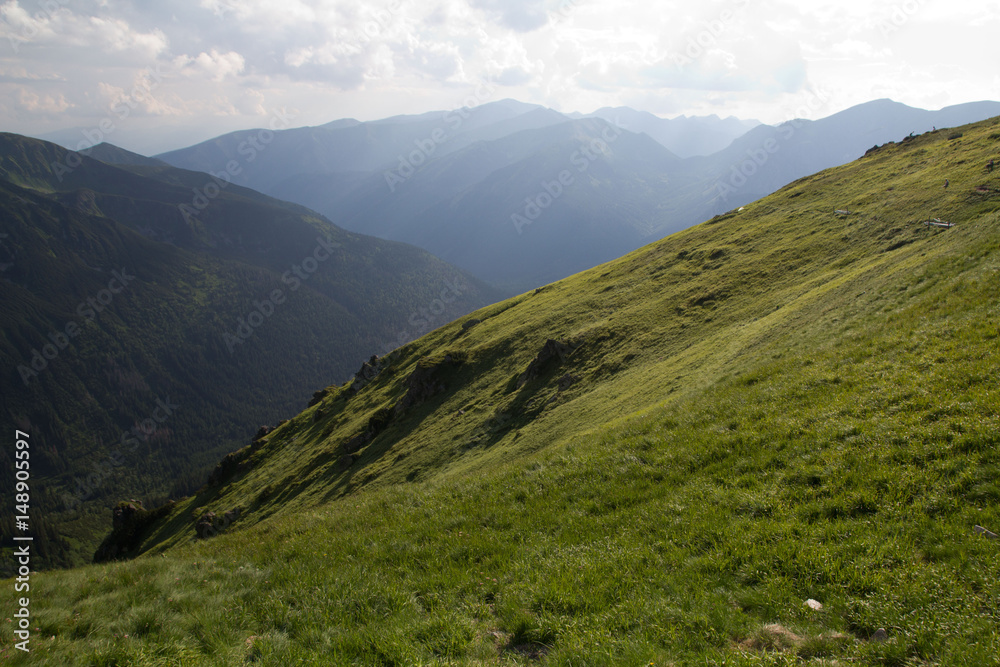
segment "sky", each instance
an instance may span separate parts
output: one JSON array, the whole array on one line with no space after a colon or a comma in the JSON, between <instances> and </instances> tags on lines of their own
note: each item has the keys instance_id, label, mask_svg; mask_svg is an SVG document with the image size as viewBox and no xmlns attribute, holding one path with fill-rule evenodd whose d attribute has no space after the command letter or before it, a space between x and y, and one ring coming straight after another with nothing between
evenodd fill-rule
<instances>
[{"instance_id":1,"label":"sky","mask_svg":"<svg viewBox=\"0 0 1000 667\"><path fill-rule=\"evenodd\" d=\"M996 48L1000 27L1000 0L841 0L836 2L768 0L343 0L0 0L0 130L53 139L71 147L101 139L147 155L182 147L231 131L254 127L319 125L342 117L363 120L476 105L509 97L566 112L589 112L605 106L627 106L665 117L717 114L776 123L793 118L820 118L871 99L887 98L926 109L979 100L1000 100L1000 77Z\"/></svg>"}]
</instances>

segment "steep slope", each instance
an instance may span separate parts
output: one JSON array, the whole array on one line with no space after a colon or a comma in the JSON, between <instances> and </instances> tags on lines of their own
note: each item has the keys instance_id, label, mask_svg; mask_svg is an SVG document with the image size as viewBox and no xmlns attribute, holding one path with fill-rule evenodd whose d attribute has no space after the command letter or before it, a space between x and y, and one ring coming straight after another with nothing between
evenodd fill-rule
<instances>
[{"instance_id":1,"label":"steep slope","mask_svg":"<svg viewBox=\"0 0 1000 667\"><path fill-rule=\"evenodd\" d=\"M512 293L538 286L611 259L651 241L764 196L805 175L856 159L872 146L920 132L976 121L1000 113L1000 103L984 102L927 111L880 99L816 121L795 120L776 127L761 124L746 132L746 123L734 118L682 118L667 120L626 108L607 108L571 121L552 110L505 100L468 109L395 118L361 124L338 124L335 132L319 127L275 133L273 141L282 151L261 150L247 176L267 192L311 207L350 230L415 244ZM245 133L160 157L191 168L218 170L239 154L236 142L253 138ZM608 142L601 136L607 127L623 130L628 141ZM592 161L584 152L594 140L607 145ZM566 169L573 178L572 188L559 188L556 179ZM663 145L677 147L684 159L679 159ZM543 186L556 182L557 198Z\"/></svg>"},{"instance_id":2,"label":"steep slope","mask_svg":"<svg viewBox=\"0 0 1000 667\"><path fill-rule=\"evenodd\" d=\"M5 134L0 135L0 198L2 202L0 258L0 308L4 323L0 347L3 426L31 431L36 449L31 471L41 490L32 500L50 531L34 566L68 565L89 558L103 531L103 517L116 497L139 495L160 500L196 489L218 457L263 423L304 405L315 386L348 376L374 350L388 350L450 318L490 301L494 294L466 274L412 247L344 232L309 210L230 185L187 219L178 206L190 206L193 189L205 190L206 175L163 166L114 167L37 140ZM12 498L13 478L0 481L4 502ZM0 457L12 466L12 452L5 448Z\"/></svg>"},{"instance_id":3,"label":"steep slope","mask_svg":"<svg viewBox=\"0 0 1000 667\"><path fill-rule=\"evenodd\" d=\"M975 526L1000 526L1000 419L997 278L1000 268L1000 169L987 171L988 160L1000 160L1000 118L946 134L932 133L876 151L856 162L797 181L776 193L611 262L453 322L363 368L354 382L319 392L310 408L224 460L206 488L132 531L125 546L164 555L33 579L35 611L51 664L183 662L187 664L237 663L478 664L991 664L1000 650L998 545Z\"/></svg>"},{"instance_id":4,"label":"steep slope","mask_svg":"<svg viewBox=\"0 0 1000 667\"><path fill-rule=\"evenodd\" d=\"M795 328L818 312L831 311L809 328L824 328L859 307L847 293L871 280L875 302L887 297L880 285L897 271L908 272L938 245L968 234L978 247L998 231L992 222L1000 205L1000 168L988 174L984 165L998 150L998 120L977 125L974 136L953 140L934 133L899 146L888 146L858 162L802 180L740 212L728 213L610 263L470 315L392 353L376 379L356 392L348 385L327 388L319 403L264 440L252 472L226 489L227 497L251 499L274 469L288 470L286 484L273 485L291 497L304 490L325 494L382 476L397 482L413 472L435 474L453 457L468 462L544 446L557 430L560 441L661 401L672 394L691 395L732 372L731 363L761 362L754 349L792 336ZM948 230L921 224L934 217L957 224ZM337 456L352 455L349 471L339 470ZM313 442L316 449L283 446L291 440ZM421 391L430 405L407 405ZM863 307L864 316L876 321L880 314ZM371 442L351 441L369 431ZM946 173L952 185L945 191L941 177ZM263 513L287 506L279 501ZM308 464L311 456L326 463ZM834 213L849 208L849 217Z\"/></svg>"},{"instance_id":5,"label":"steep slope","mask_svg":"<svg viewBox=\"0 0 1000 667\"><path fill-rule=\"evenodd\" d=\"M703 219L757 199L805 175L857 159L869 148L891 141L900 141L907 136L974 122L1000 114L1000 102L981 102L952 106L936 111L917 109L884 99L859 105L817 121L795 120L776 126L760 126L743 135L724 150L708 158L695 158L687 165L691 172L701 174L691 192L711 194L710 201L701 194L707 205L691 208L697 219Z\"/></svg>"},{"instance_id":6,"label":"steep slope","mask_svg":"<svg viewBox=\"0 0 1000 667\"><path fill-rule=\"evenodd\" d=\"M130 534L133 546L165 556L47 576L39 581L38 615L52 660L107 662L317 661L414 664L419 662L605 664L837 661L861 664L991 664L996 654L1000 568L995 544L974 527L1000 525L997 434L1000 411L996 281L1000 266L1000 170L987 171L986 162L1000 159L1000 118L961 129L962 138L930 133L795 183L739 212L730 212L617 260L453 322L363 368L353 382L318 393L309 409L223 460L206 488ZM198 640L212 608L212 641ZM143 594L121 589L141 579Z\"/></svg>"}]
</instances>

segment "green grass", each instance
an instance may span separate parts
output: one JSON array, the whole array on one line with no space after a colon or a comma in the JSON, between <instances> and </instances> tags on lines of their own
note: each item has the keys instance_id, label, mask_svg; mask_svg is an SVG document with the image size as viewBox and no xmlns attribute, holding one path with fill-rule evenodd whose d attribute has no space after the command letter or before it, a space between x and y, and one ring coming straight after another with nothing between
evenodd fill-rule
<instances>
[{"instance_id":1,"label":"green grass","mask_svg":"<svg viewBox=\"0 0 1000 667\"><path fill-rule=\"evenodd\" d=\"M974 525L1000 529L1000 364L997 360L1000 202L974 193L976 186L1000 182L981 168L997 148L997 120L965 127L958 141L936 132L794 184L775 195L572 278L473 314L483 322L464 330L457 321L396 352L388 369L354 397L334 386L321 401L268 436L241 475L181 503L146 539L147 555L133 561L36 576L32 593L37 627L33 657L13 656L12 664L92 665L233 664L864 665L990 665L1000 656L1000 544L975 534ZM342 445L406 392L406 379L416 367L442 361L448 352L465 360L440 372L447 389L392 420L344 467ZM516 380L549 337L579 344L562 363L518 389ZM242 507L245 515L219 537L195 542L191 513ZM933 231L918 223L935 216L958 225ZM557 380L568 373L579 379L561 390ZM849 207L855 214L841 221L832 210ZM871 641L878 628L887 630L888 642ZM810 597L824 604L819 612L803 604Z\"/></svg>"}]
</instances>

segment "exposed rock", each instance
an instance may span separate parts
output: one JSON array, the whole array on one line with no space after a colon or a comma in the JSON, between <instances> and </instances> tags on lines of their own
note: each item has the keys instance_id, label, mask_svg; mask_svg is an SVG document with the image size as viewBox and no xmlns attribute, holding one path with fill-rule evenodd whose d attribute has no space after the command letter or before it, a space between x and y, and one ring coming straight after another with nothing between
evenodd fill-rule
<instances>
[{"instance_id":1,"label":"exposed rock","mask_svg":"<svg viewBox=\"0 0 1000 667\"><path fill-rule=\"evenodd\" d=\"M386 365L383 359L374 354L368 361L363 363L360 369L354 375L354 377L349 387L349 393L355 394L377 377Z\"/></svg>"},{"instance_id":2,"label":"exposed rock","mask_svg":"<svg viewBox=\"0 0 1000 667\"><path fill-rule=\"evenodd\" d=\"M150 526L160 518L169 514L175 504L169 503L151 511L146 510L140 501L133 500L120 502L114 509L112 518L113 530L102 542L94 554L93 561L98 563L136 556Z\"/></svg>"},{"instance_id":3,"label":"exposed rock","mask_svg":"<svg viewBox=\"0 0 1000 667\"><path fill-rule=\"evenodd\" d=\"M393 415L392 410L385 408L381 408L374 413L369 419L368 426L368 430L373 437L379 433L391 422Z\"/></svg>"},{"instance_id":4,"label":"exposed rock","mask_svg":"<svg viewBox=\"0 0 1000 667\"><path fill-rule=\"evenodd\" d=\"M206 512L197 520L195 527L198 537L205 538L216 535L215 526L216 514L213 512Z\"/></svg>"},{"instance_id":5,"label":"exposed rock","mask_svg":"<svg viewBox=\"0 0 1000 667\"><path fill-rule=\"evenodd\" d=\"M243 472L250 468L249 457L261 444L256 441L253 445L241 448L235 452L231 452L224 457L210 474L208 480L208 486L217 486L230 479L235 475Z\"/></svg>"},{"instance_id":6,"label":"exposed rock","mask_svg":"<svg viewBox=\"0 0 1000 667\"><path fill-rule=\"evenodd\" d=\"M562 391L567 389L579 380L580 378L569 373L568 373L560 377L558 381L558 389Z\"/></svg>"},{"instance_id":7,"label":"exposed rock","mask_svg":"<svg viewBox=\"0 0 1000 667\"><path fill-rule=\"evenodd\" d=\"M353 437L343 444L343 449L346 454L351 454L357 451L373 439L373 435L368 431L366 431Z\"/></svg>"},{"instance_id":8,"label":"exposed rock","mask_svg":"<svg viewBox=\"0 0 1000 667\"><path fill-rule=\"evenodd\" d=\"M974 529L976 533L983 535L987 538L992 539L1000 539L1000 536L994 533L980 525L975 525Z\"/></svg>"},{"instance_id":9,"label":"exposed rock","mask_svg":"<svg viewBox=\"0 0 1000 667\"><path fill-rule=\"evenodd\" d=\"M880 643L887 641L888 637L887 632L884 628L878 628L875 632L872 637L872 641Z\"/></svg>"},{"instance_id":10,"label":"exposed rock","mask_svg":"<svg viewBox=\"0 0 1000 667\"><path fill-rule=\"evenodd\" d=\"M393 419L407 409L420 404L446 388L442 379L443 372L447 367L460 365L464 360L463 353L450 353L445 355L441 361L433 362L422 358L406 381L407 392L392 408L382 408L375 411L369 419L366 430L352 437L341 445L342 454L340 461L341 466L351 465L347 458L369 443L391 423ZM368 382L381 370L382 360L373 357L366 366L370 368Z\"/></svg>"},{"instance_id":11,"label":"exposed rock","mask_svg":"<svg viewBox=\"0 0 1000 667\"><path fill-rule=\"evenodd\" d=\"M541 375L554 365L562 362L568 354L572 352L574 348L570 345L554 339L548 339L526 370L518 377L517 388L521 387L529 381Z\"/></svg>"},{"instance_id":12,"label":"exposed rock","mask_svg":"<svg viewBox=\"0 0 1000 667\"><path fill-rule=\"evenodd\" d=\"M236 508L226 511L221 517L211 511L203 513L196 522L195 530L199 538L205 539L215 536L226 529L242 516L240 508Z\"/></svg>"},{"instance_id":13,"label":"exposed rock","mask_svg":"<svg viewBox=\"0 0 1000 667\"><path fill-rule=\"evenodd\" d=\"M460 355L448 353L440 362L433 363L422 359L406 381L407 392L397 403L394 408L394 414L397 415L412 407L419 405L435 395L447 390L443 380L443 373L447 368L460 365L464 360Z\"/></svg>"},{"instance_id":14,"label":"exposed rock","mask_svg":"<svg viewBox=\"0 0 1000 667\"><path fill-rule=\"evenodd\" d=\"M814 610L818 611L823 609L823 605L818 601L811 598L806 600L804 604L810 608Z\"/></svg>"},{"instance_id":15,"label":"exposed rock","mask_svg":"<svg viewBox=\"0 0 1000 667\"><path fill-rule=\"evenodd\" d=\"M133 528L145 512L141 502L133 499L127 502L121 502L113 511L113 530L124 530Z\"/></svg>"},{"instance_id":16,"label":"exposed rock","mask_svg":"<svg viewBox=\"0 0 1000 667\"><path fill-rule=\"evenodd\" d=\"M322 401L329 393L329 388L324 388L324 389L314 392L312 399L308 402L308 407L312 407L316 405Z\"/></svg>"}]
</instances>

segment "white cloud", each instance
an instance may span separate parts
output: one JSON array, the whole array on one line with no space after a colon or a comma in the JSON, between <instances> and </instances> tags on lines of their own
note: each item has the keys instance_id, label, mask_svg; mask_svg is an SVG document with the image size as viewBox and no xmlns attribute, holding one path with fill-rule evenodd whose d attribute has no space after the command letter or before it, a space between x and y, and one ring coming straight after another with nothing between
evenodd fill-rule
<instances>
[{"instance_id":1,"label":"white cloud","mask_svg":"<svg viewBox=\"0 0 1000 667\"><path fill-rule=\"evenodd\" d=\"M233 51L222 53L213 48L208 52L202 52L193 57L185 55L178 56L172 61L173 69L184 76L207 76L212 82L220 82L229 77L235 77L243 72L245 64L243 56Z\"/></svg>"},{"instance_id":2,"label":"white cloud","mask_svg":"<svg viewBox=\"0 0 1000 667\"><path fill-rule=\"evenodd\" d=\"M70 108L70 104L65 99L62 95L40 95L23 88L19 91L18 100L18 105L25 111L32 114L61 114Z\"/></svg>"},{"instance_id":3,"label":"white cloud","mask_svg":"<svg viewBox=\"0 0 1000 667\"><path fill-rule=\"evenodd\" d=\"M732 114L775 122L802 108L813 88L831 91L828 106L812 111L814 118L881 95L919 106L1000 97L995 66L983 46L994 42L1000 23L1000 2L955 3L891 0L664 0L375 0L176 0L158 4L143 0L50 0L50 11L30 0L6 0L0 8L0 93L8 102L0 106L0 119L6 128L29 132L55 124L87 126L107 113L108 105L130 92L145 69L160 64L165 77L150 100L137 108L116 137L128 136L128 127L154 129L153 118L171 118L195 132L207 132L206 118L225 118L234 127L256 125L277 106L297 106L302 124L318 124L340 117L370 118L457 106L484 80L496 83L496 97L513 97L568 111L629 103L660 114Z\"/></svg>"}]
</instances>

